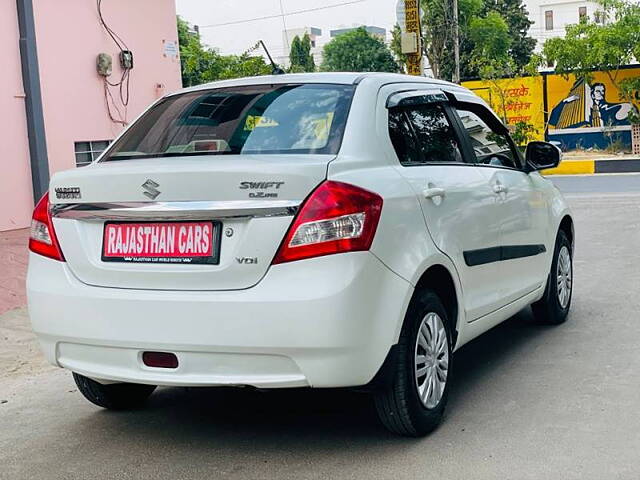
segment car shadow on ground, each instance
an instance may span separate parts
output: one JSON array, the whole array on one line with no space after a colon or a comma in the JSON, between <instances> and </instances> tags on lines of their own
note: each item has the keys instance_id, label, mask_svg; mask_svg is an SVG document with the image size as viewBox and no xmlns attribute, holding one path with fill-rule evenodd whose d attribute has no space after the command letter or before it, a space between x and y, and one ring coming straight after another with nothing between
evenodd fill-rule
<instances>
[{"instance_id":1,"label":"car shadow on ground","mask_svg":"<svg viewBox=\"0 0 640 480\"><path fill-rule=\"evenodd\" d=\"M315 447L338 448L345 439L358 440L359 446L373 446L384 438L386 444L407 441L386 432L377 419L371 398L366 394L347 390L335 389L312 390L308 389L262 391L246 388L160 388L153 395L144 409L132 412L97 411L92 420L92 434L117 430L119 435L132 435L157 439L164 437L175 446L181 442L191 446L223 441L224 448L239 448L257 445L261 448L300 448L303 442L311 442ZM486 377L499 375L502 368L508 368L524 346L535 337L543 334L549 329L534 323L528 308L462 348L454 357L455 377L451 385L448 414L450 420L455 418L457 409L472 405L474 399L467 393L474 384L485 381Z\"/></svg>"}]
</instances>

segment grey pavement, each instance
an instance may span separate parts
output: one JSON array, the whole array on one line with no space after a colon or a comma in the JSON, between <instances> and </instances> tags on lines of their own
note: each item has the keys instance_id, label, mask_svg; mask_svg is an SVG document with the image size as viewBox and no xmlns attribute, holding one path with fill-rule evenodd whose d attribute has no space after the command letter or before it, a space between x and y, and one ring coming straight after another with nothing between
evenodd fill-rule
<instances>
[{"instance_id":1,"label":"grey pavement","mask_svg":"<svg viewBox=\"0 0 640 480\"><path fill-rule=\"evenodd\" d=\"M562 177L558 182L575 210L577 240L573 308L567 323L556 328L536 325L527 309L461 349L454 358L454 377L446 421L436 432L423 439L405 439L388 434L377 422L370 401L365 395L343 391L272 391L164 388L156 391L145 410L121 413L103 411L81 399L68 373L56 370L0 377L0 421L0 479L148 478L321 479L327 478L372 479L640 479L640 320L640 255L640 199L627 176L599 176L596 184L588 177ZM584 195L595 188L597 195Z\"/></svg>"},{"instance_id":2,"label":"grey pavement","mask_svg":"<svg viewBox=\"0 0 640 480\"><path fill-rule=\"evenodd\" d=\"M22 229L4 232L0 232L0 314L17 307L23 306L26 302L25 290L24 286L26 275L29 229Z\"/></svg>"},{"instance_id":3,"label":"grey pavement","mask_svg":"<svg viewBox=\"0 0 640 480\"><path fill-rule=\"evenodd\" d=\"M613 193L640 193L640 174L628 173L630 174L613 174L553 176L549 177L560 190L567 194L580 193L608 194Z\"/></svg>"}]
</instances>

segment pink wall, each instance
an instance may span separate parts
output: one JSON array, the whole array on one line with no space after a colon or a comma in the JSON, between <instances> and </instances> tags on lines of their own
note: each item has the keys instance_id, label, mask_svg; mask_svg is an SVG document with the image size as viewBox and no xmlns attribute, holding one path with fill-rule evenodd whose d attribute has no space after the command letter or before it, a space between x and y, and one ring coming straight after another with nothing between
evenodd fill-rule
<instances>
[{"instance_id":1,"label":"pink wall","mask_svg":"<svg viewBox=\"0 0 640 480\"><path fill-rule=\"evenodd\" d=\"M49 166L51 173L75 167L74 141L112 140L123 127L110 121L106 109L102 77L96 73L96 58L99 53L108 53L113 57L114 65L110 81L115 83L121 74L118 58L119 50L99 23L95 0L34 0L36 36ZM18 25L15 0L0 0L0 64L3 70L0 79L0 232L29 226L33 205L30 163L20 59ZM181 88L180 63L178 56L165 55L165 42L177 42L175 0L103 0L103 16L111 28L124 40L134 56L134 67L131 73L130 100L126 119L132 120L160 95ZM116 89L112 89L114 97L118 98Z\"/></svg>"},{"instance_id":2,"label":"pink wall","mask_svg":"<svg viewBox=\"0 0 640 480\"><path fill-rule=\"evenodd\" d=\"M99 53L109 53L113 58L113 73L109 79L113 84L121 75L118 57L119 50L99 22L95 0L34 0L36 36L47 146L51 174L64 169L75 168L74 141L112 140L121 130L123 126L111 122L107 114L102 77L96 73L96 58ZM29 156L19 48L19 36L15 0L0 0L0 63L2 70L0 77L0 193L0 231L29 226L33 206ZM177 42L176 16L174 0L102 0L103 16L111 28L124 40L134 56L134 68L131 73L130 88L130 102L127 109L127 119L132 120L160 95L181 88L180 65L178 56L165 55L165 42ZM112 89L114 98L118 99L117 89ZM158 90L158 83L165 87Z\"/></svg>"},{"instance_id":3,"label":"pink wall","mask_svg":"<svg viewBox=\"0 0 640 480\"><path fill-rule=\"evenodd\" d=\"M110 121L106 108L102 78L96 72L96 58L99 53L109 53L114 59L113 73L109 79L113 84L120 76L118 49L99 23L95 0L34 0L36 36L47 146L51 173L75 167L74 141L112 140L123 127ZM33 206L28 145L19 48L19 36L15 0L0 0L0 63L2 70L0 77L0 193L0 231L28 227ZM103 0L103 15L108 24L125 42L134 55L134 68L131 73L129 105L127 109L127 119L132 120L160 95L181 88L179 57L165 55L164 42L177 42L176 17L174 0ZM114 98L118 99L117 89L112 89ZM165 86L159 92L157 84Z\"/></svg>"},{"instance_id":4,"label":"pink wall","mask_svg":"<svg viewBox=\"0 0 640 480\"><path fill-rule=\"evenodd\" d=\"M74 141L112 140L122 128L109 120L106 109L102 78L96 72L96 58L99 53L109 53L113 58L113 73L109 79L113 84L121 75L118 57L119 50L99 23L95 0L56 0L52 1L34 1L37 42L48 152L51 173L75 167ZM181 88L179 58L164 56L163 40L177 43L176 17L174 0L103 0L102 8L105 21L125 42L134 55L134 68L131 73L130 90L130 101L127 111L127 119L132 120L145 108L158 98L157 84L163 84L165 93ZM112 89L114 97L118 98L116 89Z\"/></svg>"},{"instance_id":5,"label":"pink wall","mask_svg":"<svg viewBox=\"0 0 640 480\"><path fill-rule=\"evenodd\" d=\"M29 154L20 59L18 26L15 0L0 0L0 63L2 70L0 79L0 231L28 227L33 206Z\"/></svg>"}]
</instances>

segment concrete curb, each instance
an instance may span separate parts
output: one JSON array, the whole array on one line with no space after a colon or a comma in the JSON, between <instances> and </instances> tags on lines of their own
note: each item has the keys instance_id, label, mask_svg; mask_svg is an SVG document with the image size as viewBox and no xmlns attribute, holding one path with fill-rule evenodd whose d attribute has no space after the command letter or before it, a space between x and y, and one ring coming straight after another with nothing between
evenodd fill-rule
<instances>
[{"instance_id":1,"label":"concrete curb","mask_svg":"<svg viewBox=\"0 0 640 480\"><path fill-rule=\"evenodd\" d=\"M640 172L640 158L633 158L629 159L609 159L587 160L570 160L562 161L557 168L541 171L545 175L560 175L583 174L614 173L625 173Z\"/></svg>"}]
</instances>

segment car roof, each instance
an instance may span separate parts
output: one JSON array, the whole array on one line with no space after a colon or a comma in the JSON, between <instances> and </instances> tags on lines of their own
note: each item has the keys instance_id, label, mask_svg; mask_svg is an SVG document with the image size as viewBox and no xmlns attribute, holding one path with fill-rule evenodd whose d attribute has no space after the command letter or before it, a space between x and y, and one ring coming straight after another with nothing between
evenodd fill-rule
<instances>
[{"instance_id":1,"label":"car roof","mask_svg":"<svg viewBox=\"0 0 640 480\"><path fill-rule=\"evenodd\" d=\"M320 72L316 73L305 73L274 75L247 77L213 82L187 88L174 92L170 95L196 91L237 86L243 86L273 84L306 83L324 83L350 85L360 83L365 80L370 80L382 85L392 83L422 83L449 90L467 91L469 90L451 82L431 78L392 73L374 72Z\"/></svg>"}]
</instances>

